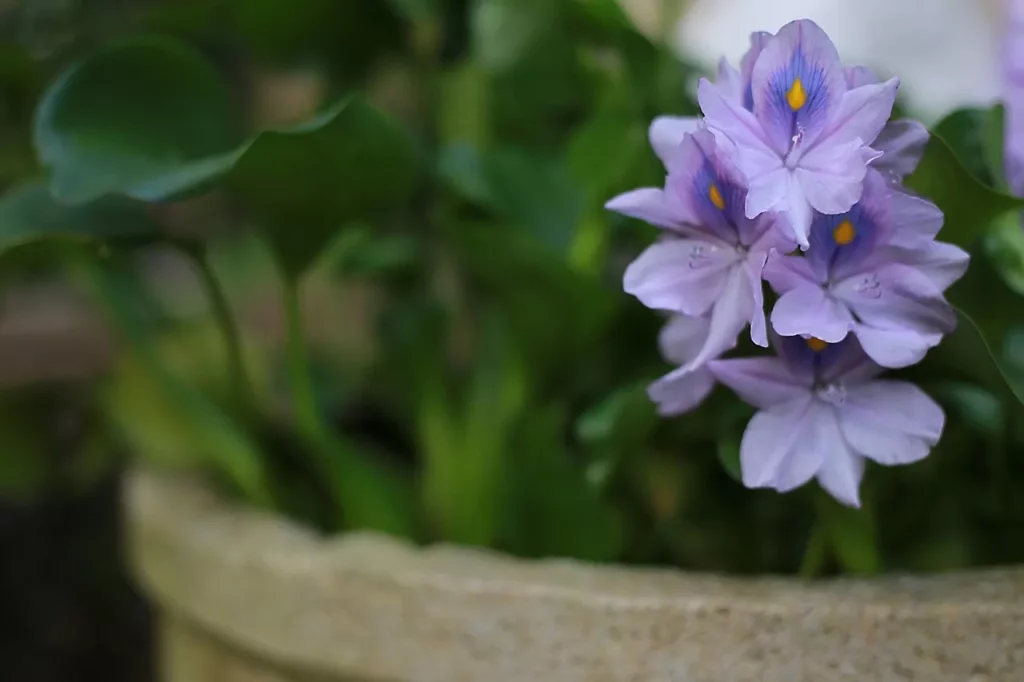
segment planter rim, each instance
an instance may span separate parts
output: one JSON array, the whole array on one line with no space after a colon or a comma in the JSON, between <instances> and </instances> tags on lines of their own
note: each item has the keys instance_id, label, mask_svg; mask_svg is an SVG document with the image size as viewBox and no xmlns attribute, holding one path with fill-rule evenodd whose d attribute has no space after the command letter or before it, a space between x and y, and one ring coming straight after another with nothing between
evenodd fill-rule
<instances>
[{"instance_id":1,"label":"planter rim","mask_svg":"<svg viewBox=\"0 0 1024 682\"><path fill-rule=\"evenodd\" d=\"M978 628L994 622L1020 624L1016 637L1024 641L1024 568L984 569L928 576L887 576L874 579L843 578L809 582L795 578L722 576L671 569L594 565L559 559L525 560L490 551L443 546L422 548L375 533L352 533L326 539L286 519L224 501L194 479L136 470L129 475L126 493L131 550L138 577L162 607L217 634L223 640L305 668L353 671L377 679L445 680L445 674L475 665L472 651L463 652L444 665L444 674L427 674L413 662L412 652L443 630L467 636L465 617L446 619L446 610L473 615L488 609L504 622L533 619L535 609L582 617L583 621L558 626L586 637L596 619L610 622L615 633L635 620L647 629L658 623L715 618L755 621L837 623L839 628L863 624L935 623ZM405 610L427 615L431 625L416 629ZM364 651L375 637L395 640L380 652ZM534 681L592 679L588 677L541 677ZM520 645L514 658L534 655ZM496 633L482 633L479 637L490 642ZM493 680L529 679L496 675Z\"/></svg>"}]
</instances>

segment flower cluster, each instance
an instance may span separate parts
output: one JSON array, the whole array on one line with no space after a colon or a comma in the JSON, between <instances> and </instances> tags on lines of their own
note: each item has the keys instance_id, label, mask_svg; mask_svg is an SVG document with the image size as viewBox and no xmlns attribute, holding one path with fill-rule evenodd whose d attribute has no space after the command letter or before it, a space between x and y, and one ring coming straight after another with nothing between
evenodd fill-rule
<instances>
[{"instance_id":1,"label":"flower cluster","mask_svg":"<svg viewBox=\"0 0 1024 682\"><path fill-rule=\"evenodd\" d=\"M607 208L663 228L663 237L637 258L624 273L624 289L648 307L673 314L659 337L662 354L679 367L650 386L649 393L664 416L693 410L720 382L759 410L744 430L740 453L744 485L788 491L816 478L838 501L857 507L865 458L886 465L910 463L925 457L938 440L945 422L941 408L914 384L878 378L885 369L914 365L955 326L956 318L943 293L967 268L968 255L958 247L934 241L944 219L937 206L901 187L901 180L917 166L929 138L925 128L912 120L889 121L899 80L880 81L864 67L843 68L833 43L815 23L802 19L786 25L777 34L755 33L738 70L723 60L715 83L703 78L697 89L702 118L659 117L650 127L651 144L668 171L664 188L642 188L611 199ZM724 358L748 323L754 344L775 347L776 357ZM764 280L777 295L768 325L764 314Z\"/></svg>"}]
</instances>

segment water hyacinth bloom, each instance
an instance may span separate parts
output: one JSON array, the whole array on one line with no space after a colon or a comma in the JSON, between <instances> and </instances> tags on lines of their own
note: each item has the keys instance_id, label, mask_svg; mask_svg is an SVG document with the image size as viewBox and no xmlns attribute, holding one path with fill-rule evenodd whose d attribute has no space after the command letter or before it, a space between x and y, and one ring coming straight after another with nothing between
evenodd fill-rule
<instances>
[{"instance_id":1,"label":"water hyacinth bloom","mask_svg":"<svg viewBox=\"0 0 1024 682\"><path fill-rule=\"evenodd\" d=\"M1005 116L1005 168L1007 184L1014 194L1024 197L1024 0L1007 0L1006 11L1007 26L1003 48L1003 69Z\"/></svg>"},{"instance_id":2,"label":"water hyacinth bloom","mask_svg":"<svg viewBox=\"0 0 1024 682\"><path fill-rule=\"evenodd\" d=\"M666 230L666 237L651 246L629 265L624 276L624 289L648 307L694 317L708 315L709 327L703 348L683 366L690 371L732 347L744 326L749 323L753 342L767 346L761 279L768 253L777 246L787 250L794 247L777 225L778 215L767 213L750 220L744 213L746 190L735 168L721 154L711 133L703 130L686 136L668 163L668 175L664 189L642 188L616 197L606 204L607 209L644 220Z\"/></svg>"},{"instance_id":3,"label":"water hyacinth bloom","mask_svg":"<svg viewBox=\"0 0 1024 682\"><path fill-rule=\"evenodd\" d=\"M812 209L824 214L844 213L859 199L868 165L882 154L871 146L888 120L895 98L899 79L851 88L835 47L822 29L809 19L789 23L765 44L751 70L751 110L737 103L730 88L701 79L698 89L698 101L705 117L704 121L749 183L744 213L751 219L769 210L786 212L796 241L807 249Z\"/></svg>"},{"instance_id":4,"label":"water hyacinth bloom","mask_svg":"<svg viewBox=\"0 0 1024 682\"><path fill-rule=\"evenodd\" d=\"M710 330L710 320L707 316L689 317L682 315L673 315L659 333L659 347L663 357L679 367L652 383L648 389L648 396L657 406L659 416L673 416L683 414L695 408L708 396L715 384L714 376L705 364L691 370L688 366L691 360L699 355L705 344Z\"/></svg>"},{"instance_id":5,"label":"water hyacinth bloom","mask_svg":"<svg viewBox=\"0 0 1024 682\"><path fill-rule=\"evenodd\" d=\"M759 410L744 429L740 451L743 482L747 487L766 487L785 492L801 486L813 478L842 504L859 507L859 485L863 475L865 458L883 465L909 464L923 459L938 441L944 426L944 412L929 396L911 383L877 378L881 368L869 360L852 337L834 346L813 338L790 337L775 340L779 356L717 360L708 364L716 379L736 392L739 397Z\"/></svg>"},{"instance_id":6,"label":"water hyacinth bloom","mask_svg":"<svg viewBox=\"0 0 1024 682\"><path fill-rule=\"evenodd\" d=\"M934 237L943 223L942 212L928 201L889 187L877 171L872 171L866 178L862 199L847 212L837 215L815 214L810 231L810 249L802 256L772 255L763 275L780 295L771 315L772 328L781 336L811 336L833 344L854 333L866 353L879 365L894 368L915 364L957 324L954 310L945 300L942 292L964 273L970 256L956 246L934 242Z\"/></svg>"}]
</instances>

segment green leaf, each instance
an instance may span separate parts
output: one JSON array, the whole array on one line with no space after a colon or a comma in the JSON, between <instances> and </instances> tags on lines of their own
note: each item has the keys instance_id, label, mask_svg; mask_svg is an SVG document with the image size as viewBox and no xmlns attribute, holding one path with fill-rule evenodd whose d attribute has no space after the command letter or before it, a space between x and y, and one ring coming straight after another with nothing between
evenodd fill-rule
<instances>
[{"instance_id":1,"label":"green leaf","mask_svg":"<svg viewBox=\"0 0 1024 682\"><path fill-rule=\"evenodd\" d=\"M59 200L76 203L86 202L112 192L152 199L154 192L146 186L195 163L202 169L202 160L229 152L239 144L228 91L217 73L200 54L183 44L160 38L145 38L107 48L71 66L47 89L38 109L34 126L34 139L42 162L52 171L52 189ZM193 186L206 179L203 172L196 172L197 177L179 180L178 190Z\"/></svg>"},{"instance_id":2,"label":"green leaf","mask_svg":"<svg viewBox=\"0 0 1024 682\"><path fill-rule=\"evenodd\" d=\"M45 408L36 401L23 402L6 399L0 406L0 432L3 436L3 442L0 446L0 498L10 501L26 502L32 500L42 493L45 486L53 477L53 466L50 459L48 432L48 425L40 410Z\"/></svg>"},{"instance_id":3,"label":"green leaf","mask_svg":"<svg viewBox=\"0 0 1024 682\"><path fill-rule=\"evenodd\" d=\"M503 148L481 153L464 144L456 144L443 149L439 162L439 172L452 188L464 197L492 211L494 215L532 235L558 252L564 252L568 249L583 214L585 198L559 159L532 154L519 149Z\"/></svg>"},{"instance_id":4,"label":"green leaf","mask_svg":"<svg viewBox=\"0 0 1024 682\"><path fill-rule=\"evenodd\" d=\"M965 276L947 292L947 298L957 309L959 319L956 329L945 337L942 343L928 355L927 362L938 362L957 374L974 379L998 396L1011 397L1024 404L1024 378L1006 372L1002 366L1001 350L1011 329L1020 319L1017 311L1024 309L1024 298L1003 285L989 261L981 254L975 254Z\"/></svg>"},{"instance_id":5,"label":"green leaf","mask_svg":"<svg viewBox=\"0 0 1024 682\"><path fill-rule=\"evenodd\" d=\"M395 9L410 20L424 20L429 19L437 15L439 7L439 0L388 0Z\"/></svg>"},{"instance_id":6,"label":"green leaf","mask_svg":"<svg viewBox=\"0 0 1024 682\"><path fill-rule=\"evenodd\" d=\"M44 182L34 182L13 188L0 198L0 254L17 247L51 240L77 242L141 242L153 239L159 234L159 226L146 215L143 205L123 198L106 197L89 204L73 206L57 203Z\"/></svg>"},{"instance_id":7,"label":"green leaf","mask_svg":"<svg viewBox=\"0 0 1024 682\"><path fill-rule=\"evenodd\" d=\"M993 125L992 118L998 115L995 109L965 108L953 112L946 116L933 127L933 133L945 141L963 166L967 170L980 182L988 187L997 185L992 164L992 152L990 146L990 138Z\"/></svg>"},{"instance_id":8,"label":"green leaf","mask_svg":"<svg viewBox=\"0 0 1024 682\"><path fill-rule=\"evenodd\" d=\"M378 456L339 436L329 436L307 447L317 448L322 460L330 463L331 486L345 527L383 532L399 537L418 538L418 508L413 482L387 466Z\"/></svg>"},{"instance_id":9,"label":"green leaf","mask_svg":"<svg viewBox=\"0 0 1024 682\"><path fill-rule=\"evenodd\" d=\"M596 561L612 560L618 556L624 544L623 522L617 510L607 504L588 483L583 471L574 466L564 442L564 414L561 410L548 408L530 412L518 426L512 444L514 465L508 471L509 505L503 549L529 557L557 556Z\"/></svg>"},{"instance_id":10,"label":"green leaf","mask_svg":"<svg viewBox=\"0 0 1024 682\"><path fill-rule=\"evenodd\" d=\"M497 72L505 71L530 52L557 16L558 3L547 0L474 0L471 20L472 44L475 57L486 69Z\"/></svg>"},{"instance_id":11,"label":"green leaf","mask_svg":"<svg viewBox=\"0 0 1024 682\"><path fill-rule=\"evenodd\" d=\"M591 447L608 447L619 450L621 454L631 453L643 443L658 423L658 419L655 407L647 394L647 381L623 387L612 392L603 400L581 414L576 421L575 428L577 436L582 443Z\"/></svg>"},{"instance_id":12,"label":"green leaf","mask_svg":"<svg viewBox=\"0 0 1024 682\"><path fill-rule=\"evenodd\" d=\"M922 160L915 171L905 182L908 187L935 202L945 215L944 226L940 234L942 240L966 248L983 235L995 224L1006 216L1018 213L1024 206L1023 200L996 191L982 184L963 166L949 146L941 137L933 132Z\"/></svg>"},{"instance_id":13,"label":"green leaf","mask_svg":"<svg viewBox=\"0 0 1024 682\"><path fill-rule=\"evenodd\" d=\"M134 357L154 387L149 396L161 412L165 427L156 435L134 427L138 425L125 422L126 435L138 437L136 444L144 448L139 454L144 457L150 454L149 447L165 447L159 437L176 434L185 449L185 458L195 452L196 461L220 471L251 503L268 506L273 502L264 466L263 456L255 442L205 395L168 369L156 352L152 330L144 315L145 305L138 297L143 288L138 279L113 258L101 264L89 257L74 261L75 270L95 293L121 331ZM119 418L118 404L111 404L110 414L115 420Z\"/></svg>"},{"instance_id":14,"label":"green leaf","mask_svg":"<svg viewBox=\"0 0 1024 682\"><path fill-rule=\"evenodd\" d=\"M873 516L868 508L852 509L839 504L823 493L819 493L818 509L824 524L824 528L835 557L844 572L854 574L863 574L870 575L878 573L882 568Z\"/></svg>"},{"instance_id":15,"label":"green leaf","mask_svg":"<svg viewBox=\"0 0 1024 682\"><path fill-rule=\"evenodd\" d=\"M420 168L419 153L410 136L400 125L359 98L352 96L314 119L291 129L263 132L238 154L237 160L224 182L269 236L288 274L295 276L307 268L340 227L351 221L371 219L399 207L410 198L417 185Z\"/></svg>"}]
</instances>

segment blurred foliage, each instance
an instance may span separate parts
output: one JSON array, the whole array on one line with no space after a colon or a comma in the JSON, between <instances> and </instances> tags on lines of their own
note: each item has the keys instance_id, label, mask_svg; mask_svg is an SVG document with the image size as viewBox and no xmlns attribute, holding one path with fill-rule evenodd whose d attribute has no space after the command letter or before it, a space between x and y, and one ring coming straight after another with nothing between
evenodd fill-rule
<instances>
[{"instance_id":1,"label":"blurred foliage","mask_svg":"<svg viewBox=\"0 0 1024 682\"><path fill-rule=\"evenodd\" d=\"M646 396L646 384L668 369L656 350L660 318L620 292L623 267L655 236L651 227L605 212L603 203L618 191L662 183L664 174L647 141L647 126L657 114L693 115L696 69L637 31L615 0L164 0L82 3L23 3L4 32L0 53L0 266L22 268L26 243L38 247L94 294L124 338L125 353L87 410L105 412L108 426L76 442L85 462L103 462L115 438L152 467L200 469L227 494L287 514L325 532L369 527L427 542L442 540L493 547L529 557L560 556L743 572L872 573L883 570L934 570L1024 560L1015 532L1024 522L1024 441L1018 396L1024 397L1024 244L1019 224L1020 201L1001 193L1001 109L956 112L938 124L922 165L907 184L939 203L948 217L941 238L973 250L971 273L949 293L963 315L957 333L909 374L943 403L949 416L943 441L923 463L867 474L864 511L844 510L809 488L788 495L746 490L737 482L739 437L751 411L721 390L685 418L659 419ZM47 487L50 443L34 425L54 410L13 398L0 404L0 494L20 496ZM173 314L144 273L139 249L157 243L186 260L211 313L198 320ZM238 292L265 295L284 338L262 338L243 317ZM329 322L366 341L361 347L313 341ZM304 297L327 281L333 294L312 307ZM270 257L252 267L247 244L255 239ZM356 291L372 291L363 310Z\"/></svg>"}]
</instances>

